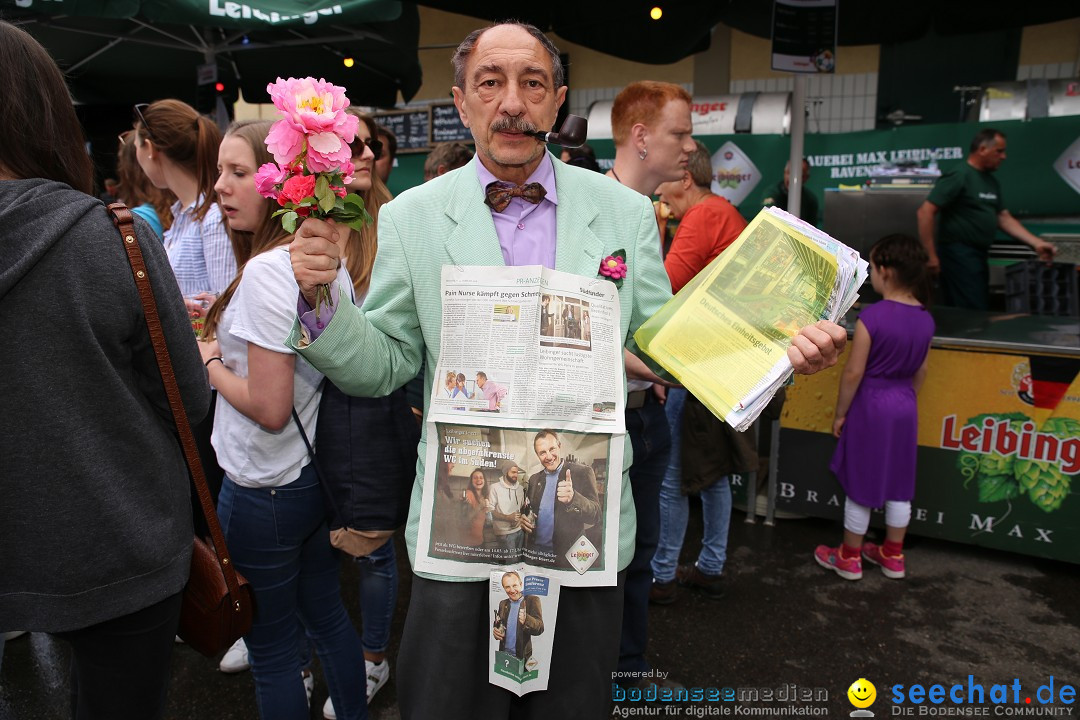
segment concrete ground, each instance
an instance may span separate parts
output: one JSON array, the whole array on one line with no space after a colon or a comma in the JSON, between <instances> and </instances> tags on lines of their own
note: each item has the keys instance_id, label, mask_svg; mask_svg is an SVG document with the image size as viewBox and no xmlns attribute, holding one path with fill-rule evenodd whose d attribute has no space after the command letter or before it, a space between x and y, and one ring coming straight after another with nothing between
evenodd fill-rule
<instances>
[{"instance_id":1,"label":"concrete ground","mask_svg":"<svg viewBox=\"0 0 1080 720\"><path fill-rule=\"evenodd\" d=\"M816 543L838 543L840 527L824 520L778 520L777 527L744 524L744 513L733 512L725 597L716 601L682 588L674 605L652 608L649 657L655 666L690 688L807 689L828 699L794 704L796 708L816 710L819 717L847 717L853 709L845 693L854 680L865 677L877 687L878 699L870 708L880 719L901 709L890 705L894 685L962 684L966 694L969 674L989 692L993 684L1020 685L1020 705L1010 705L1007 712L1040 710L1034 693L1053 676L1057 693L1064 684L1080 686L1080 577L1079 566L914 537L907 547L908 578L890 581L869 565L861 582L847 582L815 565L810 555ZM46 635L32 634L8 643L0 675L0 720L68 718L66 649ZM166 717L172 720L257 720L251 674L226 675L189 648L177 645ZM625 716L650 714L668 717L738 716L759 707L758 717L779 717L786 702L705 702L666 706L624 702L612 707ZM370 706L374 720L398 719L393 676ZM693 561L701 538L700 507L693 505L683 561ZM395 657L410 585L407 571L402 579L391 657ZM344 580L347 607L357 608L356 571L346 562ZM311 719L319 719L327 688L318 677ZM1057 716L1080 715L1076 705L1055 705ZM914 716L929 706L908 704ZM989 716L1001 716L1006 707L990 708Z\"/></svg>"}]
</instances>

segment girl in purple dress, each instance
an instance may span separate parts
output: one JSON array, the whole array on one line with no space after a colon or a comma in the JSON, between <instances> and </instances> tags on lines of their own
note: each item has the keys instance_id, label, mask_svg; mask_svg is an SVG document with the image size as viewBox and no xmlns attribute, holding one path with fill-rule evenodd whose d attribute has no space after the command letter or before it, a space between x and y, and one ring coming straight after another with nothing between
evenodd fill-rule
<instances>
[{"instance_id":1,"label":"girl in purple dress","mask_svg":"<svg viewBox=\"0 0 1080 720\"><path fill-rule=\"evenodd\" d=\"M884 299L864 309L857 322L851 351L841 379L832 433L840 439L830 465L846 493L843 543L839 547L818 546L813 554L818 564L851 581L862 578L862 559L880 567L887 578L903 578L905 573L902 544L910 518L915 479L917 444L917 393L925 379L934 323L923 304L927 293L926 270L927 255L919 242L906 235L890 235L877 242L870 250L871 283ZM869 524L871 508L885 507L886 542L881 546L863 540Z\"/></svg>"}]
</instances>

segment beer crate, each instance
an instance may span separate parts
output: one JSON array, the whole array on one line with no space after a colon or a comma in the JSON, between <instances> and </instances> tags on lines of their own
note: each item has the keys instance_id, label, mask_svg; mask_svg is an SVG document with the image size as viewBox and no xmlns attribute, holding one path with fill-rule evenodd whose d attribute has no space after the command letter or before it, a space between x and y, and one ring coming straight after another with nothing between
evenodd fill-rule
<instances>
[{"instance_id":1,"label":"beer crate","mask_svg":"<svg viewBox=\"0 0 1080 720\"><path fill-rule=\"evenodd\" d=\"M1078 289L1077 265L1070 263L1047 263L1037 260L1029 260L1015 263L1005 269L1006 291L1006 311L1012 312L1076 318L1080 313L1080 293Z\"/></svg>"}]
</instances>

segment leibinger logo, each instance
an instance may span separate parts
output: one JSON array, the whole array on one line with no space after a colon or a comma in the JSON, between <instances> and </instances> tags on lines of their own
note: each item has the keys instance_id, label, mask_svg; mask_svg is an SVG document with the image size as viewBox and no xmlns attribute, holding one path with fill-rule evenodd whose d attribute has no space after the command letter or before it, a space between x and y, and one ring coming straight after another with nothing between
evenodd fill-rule
<instances>
[{"instance_id":1,"label":"leibinger logo","mask_svg":"<svg viewBox=\"0 0 1080 720\"><path fill-rule=\"evenodd\" d=\"M1033 692L1022 687L1020 680L1015 678L1007 683L985 685L969 675L966 682L949 684L894 684L881 694L892 703L888 713L892 716L973 717L983 716L1010 717L1072 717L1076 698L1076 688L1051 676Z\"/></svg>"},{"instance_id":2,"label":"leibinger logo","mask_svg":"<svg viewBox=\"0 0 1080 720\"><path fill-rule=\"evenodd\" d=\"M613 716L622 717L651 716L678 717L710 717L729 716L773 718L780 717L828 716L828 691L824 688L801 687L792 682L776 687L665 687L651 682L643 688L639 686L623 687L616 681L612 685ZM641 672L615 672L612 679L623 683L664 678L663 672L655 671Z\"/></svg>"}]
</instances>

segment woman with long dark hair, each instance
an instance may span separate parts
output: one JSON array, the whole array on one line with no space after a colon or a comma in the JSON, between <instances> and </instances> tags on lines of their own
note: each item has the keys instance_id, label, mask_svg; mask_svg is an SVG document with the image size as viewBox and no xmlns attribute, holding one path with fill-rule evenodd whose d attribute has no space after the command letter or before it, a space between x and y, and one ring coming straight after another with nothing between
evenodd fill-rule
<instances>
[{"instance_id":1,"label":"woman with long dark hair","mask_svg":"<svg viewBox=\"0 0 1080 720\"><path fill-rule=\"evenodd\" d=\"M365 677L360 642L341 601L338 554L331 546L319 481L293 414L305 428L315 428L323 376L284 345L295 315L296 286L287 249L290 237L272 215L277 205L258 194L253 177L260 164L271 161L264 144L269 122L239 122L226 131L218 158L219 176L216 185L220 205L232 230L252 235L252 256L210 309L200 347L218 396L212 441L225 474L217 510L233 562L254 587L256 608L252 628L245 637L255 684L258 709L261 720L292 720L309 717L296 632L300 622L315 645L334 703L349 720L367 717L366 702L360 692ZM337 278L345 287L352 281L343 266Z\"/></svg>"},{"instance_id":2,"label":"woman with long dark hair","mask_svg":"<svg viewBox=\"0 0 1080 720\"><path fill-rule=\"evenodd\" d=\"M4 488L0 500L0 635L13 629L48 632L70 644L72 711L77 719L140 720L162 717L171 655L191 560L192 528L187 471L124 244L101 202L92 196L92 170L81 129L61 72L42 46L22 30L0 20L0 238L0 322L7 340L0 345L0 364L10 391L0 393L0 452L4 465ZM188 319L164 249L140 217L135 225L182 399L192 423L206 415L210 391Z\"/></svg>"}]
</instances>

